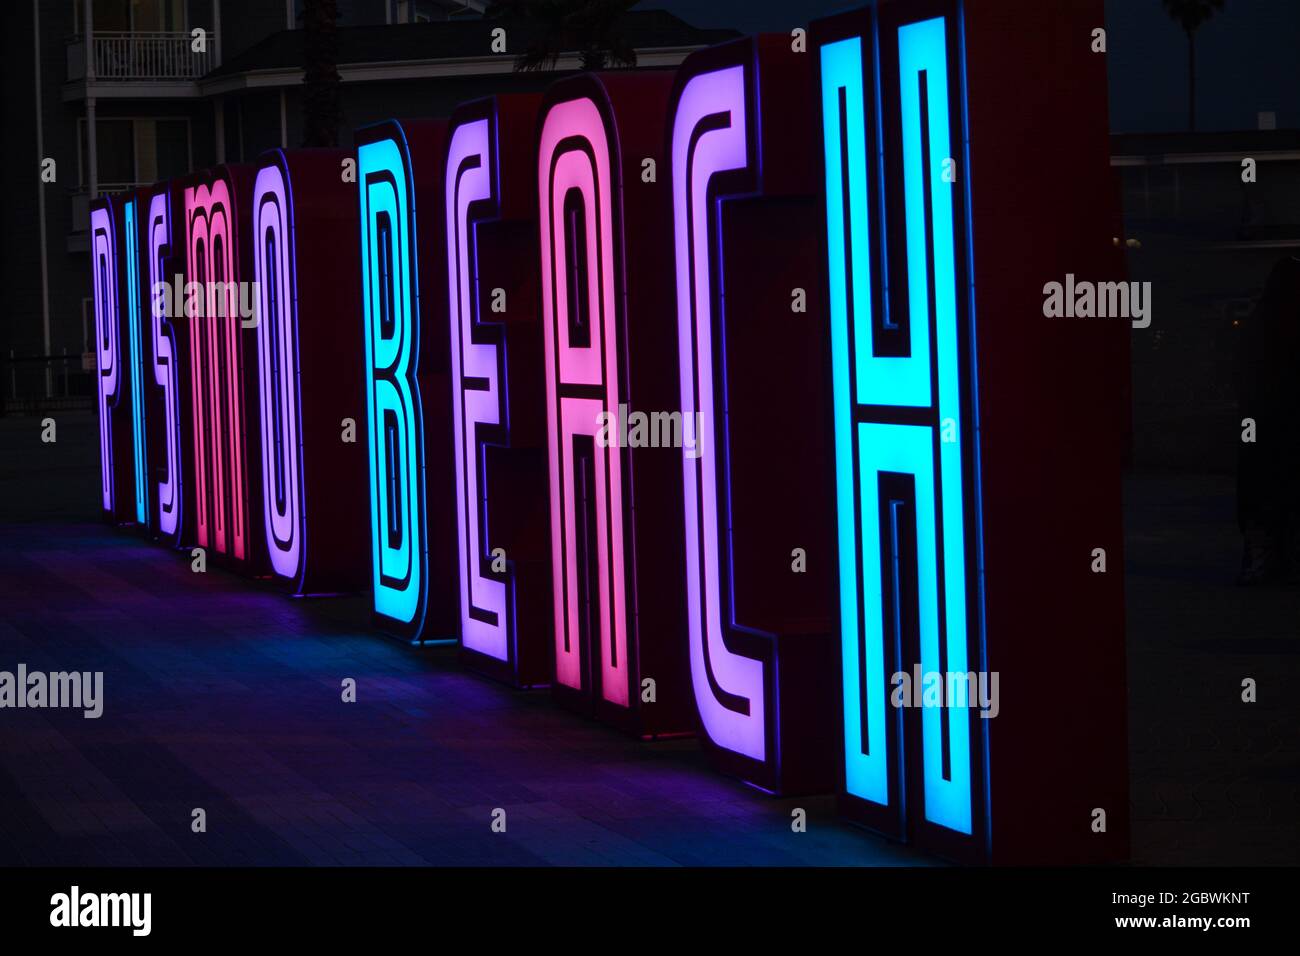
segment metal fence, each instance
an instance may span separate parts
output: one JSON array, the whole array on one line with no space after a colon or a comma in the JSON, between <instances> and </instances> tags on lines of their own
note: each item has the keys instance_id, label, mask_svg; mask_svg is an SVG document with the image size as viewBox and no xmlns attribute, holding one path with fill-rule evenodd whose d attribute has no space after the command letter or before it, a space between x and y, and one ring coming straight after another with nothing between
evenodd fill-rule
<instances>
[{"instance_id":1,"label":"metal fence","mask_svg":"<svg viewBox=\"0 0 1300 956\"><path fill-rule=\"evenodd\" d=\"M89 363L78 353L49 356L22 356L12 352L0 356L0 414L23 413L50 409L93 408L95 397L95 369L91 352Z\"/></svg>"}]
</instances>

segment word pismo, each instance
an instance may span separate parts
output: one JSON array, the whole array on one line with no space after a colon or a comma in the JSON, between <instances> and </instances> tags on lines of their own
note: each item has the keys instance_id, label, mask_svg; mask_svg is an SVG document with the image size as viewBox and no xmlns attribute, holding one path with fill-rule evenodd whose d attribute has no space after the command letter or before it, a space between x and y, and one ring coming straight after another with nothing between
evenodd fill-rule
<instances>
[{"instance_id":1,"label":"word pismo","mask_svg":"<svg viewBox=\"0 0 1300 956\"><path fill-rule=\"evenodd\" d=\"M1151 322L1151 282L1108 282L1076 281L1073 273L1067 273L1064 283L1053 281L1043 285L1043 316L1049 318L1131 318L1133 328L1147 328Z\"/></svg>"},{"instance_id":2,"label":"word pismo","mask_svg":"<svg viewBox=\"0 0 1300 956\"><path fill-rule=\"evenodd\" d=\"M84 719L97 719L102 715L103 707L102 693L103 672L54 672L28 671L25 664L19 663L15 672L0 671L0 709L17 708L82 709Z\"/></svg>"}]
</instances>

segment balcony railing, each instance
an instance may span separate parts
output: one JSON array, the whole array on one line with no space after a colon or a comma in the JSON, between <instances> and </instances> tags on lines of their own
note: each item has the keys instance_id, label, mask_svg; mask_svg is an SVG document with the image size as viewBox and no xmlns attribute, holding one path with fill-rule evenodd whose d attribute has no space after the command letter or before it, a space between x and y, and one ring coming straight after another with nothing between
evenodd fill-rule
<instances>
[{"instance_id":1,"label":"balcony railing","mask_svg":"<svg viewBox=\"0 0 1300 956\"><path fill-rule=\"evenodd\" d=\"M96 81L152 81L191 80L202 76L214 67L211 48L212 36L208 36L208 45L204 52L193 52L194 39L187 32L96 32L92 35L92 55ZM68 52L69 80L85 79L84 38L78 37L69 43Z\"/></svg>"},{"instance_id":2,"label":"balcony railing","mask_svg":"<svg viewBox=\"0 0 1300 956\"><path fill-rule=\"evenodd\" d=\"M62 355L16 355L12 349L6 354L0 353L0 415L54 409L93 408L96 394L96 358L94 352L68 354L65 348Z\"/></svg>"},{"instance_id":3,"label":"balcony railing","mask_svg":"<svg viewBox=\"0 0 1300 956\"><path fill-rule=\"evenodd\" d=\"M70 240L76 239L76 250L70 249L70 251L82 251L89 227L89 208L90 200L88 187L82 186L70 190L71 212ZM117 183L100 181L97 185L100 197L151 186L153 183Z\"/></svg>"}]
</instances>

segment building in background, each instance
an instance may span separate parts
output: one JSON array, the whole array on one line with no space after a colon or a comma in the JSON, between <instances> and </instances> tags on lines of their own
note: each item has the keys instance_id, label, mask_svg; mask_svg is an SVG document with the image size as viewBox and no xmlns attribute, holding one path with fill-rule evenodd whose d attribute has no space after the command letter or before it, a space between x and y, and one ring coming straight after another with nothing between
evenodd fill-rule
<instances>
[{"instance_id":1,"label":"building in background","mask_svg":"<svg viewBox=\"0 0 1300 956\"><path fill-rule=\"evenodd\" d=\"M86 229L89 198L225 160L251 162L266 148L303 142L304 0L10 0L5 29L6 141L12 147L13 187L5 198L4 265L7 315L0 327L0 408L88 402L91 382L83 363L92 332ZM1235 420L1233 373L1238 331L1279 254L1300 253L1300 143L1293 85L1273 82L1299 15L1283 5L1253 12L1230 4L1201 31L1199 95L1207 122L1259 128L1224 132L1161 132L1185 116L1185 39L1158 1L1110 2L1107 11L1112 139L1112 161L1123 199L1131 278L1154 283L1153 325L1132 334L1134 466L1231 472L1234 458L1219 434ZM561 72L578 69L578 56L561 57L553 72L516 73L514 58L533 38L511 26L505 55L491 53L485 0L337 0L343 146L357 127L389 117L443 115L464 99L493 93L544 88ZM819 14L856 5L855 0L646 1L705 22L735 22L746 29L787 29ZM638 67L675 66L689 51L736 35L731 29L699 29L663 9L628 13L624 27L638 51ZM43 185L33 172L44 157L56 160L57 181ZM1246 155L1257 159L1257 182L1242 183L1239 164ZM1244 74L1235 67L1245 50L1256 50L1259 70ZM205 52L192 52L195 29L205 30Z\"/></svg>"},{"instance_id":2,"label":"building in background","mask_svg":"<svg viewBox=\"0 0 1300 956\"><path fill-rule=\"evenodd\" d=\"M1233 473L1240 426L1234 380L1241 333L1275 263L1284 255L1300 256L1300 131L1271 129L1266 115L1257 131L1112 135L1112 162L1123 197L1125 242L1130 280L1152 282L1151 325L1132 332L1133 466L1143 469ZM1254 182L1243 181L1244 159L1254 159Z\"/></svg>"},{"instance_id":3,"label":"building in background","mask_svg":"<svg viewBox=\"0 0 1300 956\"><path fill-rule=\"evenodd\" d=\"M14 187L6 198L4 249L7 314L0 340L0 409L88 403L92 384L82 356L91 350L94 324L88 264L88 209L91 199L220 162L252 161L266 148L301 145L304 60L303 0L13 0L5 12L6 141L13 146ZM390 117L446 115L458 102L492 93L542 89L559 74L579 68L578 56L561 56L551 71L516 73L515 57L532 39L527 26L485 21L486 0L337 0L342 145L350 147L352 129ZM618 28L637 51L637 68L672 67L693 50L735 36L734 30L700 30L663 11L629 12ZM56 180L50 184L18 170L38 169L45 158L54 159ZM491 29L507 27L505 54L491 50Z\"/></svg>"}]
</instances>

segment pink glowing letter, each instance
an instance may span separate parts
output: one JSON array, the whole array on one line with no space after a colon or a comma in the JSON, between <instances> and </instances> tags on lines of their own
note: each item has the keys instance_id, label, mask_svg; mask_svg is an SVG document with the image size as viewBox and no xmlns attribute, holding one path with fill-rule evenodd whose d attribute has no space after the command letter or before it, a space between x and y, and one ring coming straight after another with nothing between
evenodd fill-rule
<instances>
[{"instance_id":1,"label":"pink glowing letter","mask_svg":"<svg viewBox=\"0 0 1300 956\"><path fill-rule=\"evenodd\" d=\"M185 190L187 272L189 281L199 283L199 303L188 300L186 309L202 312L192 317L191 382L196 485L196 543L243 560L246 554L247 523L243 450L244 417L237 338L239 329L230 189L223 178Z\"/></svg>"},{"instance_id":2,"label":"pink glowing letter","mask_svg":"<svg viewBox=\"0 0 1300 956\"><path fill-rule=\"evenodd\" d=\"M619 447L598 440L603 415L617 415L619 383L610 151L600 113L592 100L581 98L557 104L548 111L541 134L538 160L541 272L546 365L551 529L554 593L556 678L561 684L580 689L589 663L581 660L584 632L592 655L599 654L600 691L604 699L624 707L629 705L623 524L623 485Z\"/></svg>"}]
</instances>

